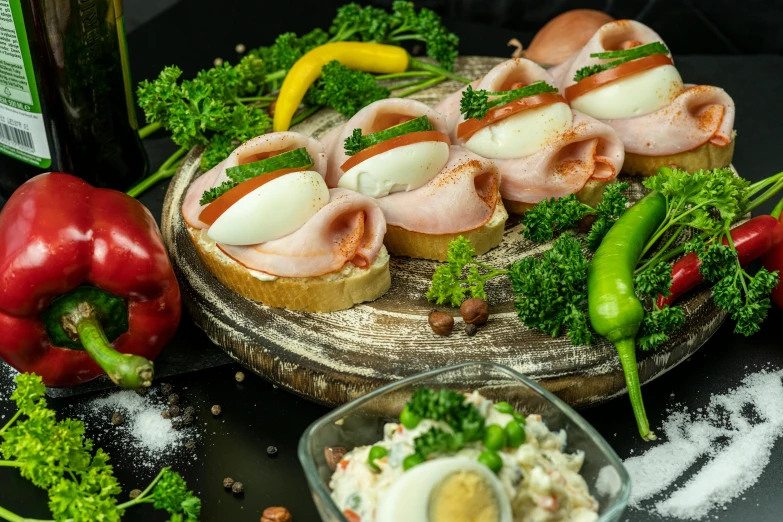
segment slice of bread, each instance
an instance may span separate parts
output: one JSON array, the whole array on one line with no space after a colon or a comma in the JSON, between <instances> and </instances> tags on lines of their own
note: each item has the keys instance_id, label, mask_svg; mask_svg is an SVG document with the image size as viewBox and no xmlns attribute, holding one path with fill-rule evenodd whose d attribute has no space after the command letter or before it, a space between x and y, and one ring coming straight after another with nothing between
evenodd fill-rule
<instances>
[{"instance_id":1,"label":"slice of bread","mask_svg":"<svg viewBox=\"0 0 783 522\"><path fill-rule=\"evenodd\" d=\"M384 243L390 252L395 255L440 261L445 261L449 243L461 236L470 240L478 256L499 245L503 238L505 225L508 215L499 198L495 210L489 222L478 228L460 233L433 235L409 231L400 227L388 225Z\"/></svg>"},{"instance_id":2,"label":"slice of bread","mask_svg":"<svg viewBox=\"0 0 783 522\"><path fill-rule=\"evenodd\" d=\"M656 175L659 167L675 165L679 168L688 172L693 172L703 169L709 170L728 167L732 160L735 144L734 134L728 145L721 147L708 142L693 150L671 155L661 156L644 156L626 152L622 172L628 174L646 176Z\"/></svg>"},{"instance_id":3,"label":"slice of bread","mask_svg":"<svg viewBox=\"0 0 783 522\"><path fill-rule=\"evenodd\" d=\"M390 288L389 254L383 246L373 264L367 269L358 268L349 262L340 271L316 277L293 278L287 277L263 277L262 273L249 270L222 252L208 236L205 229L199 230L188 226L188 232L200 258L213 275L225 286L244 297L271 307L286 308L292 310L314 312L327 312L347 309L358 303L375 300L384 294Z\"/></svg>"},{"instance_id":4,"label":"slice of bread","mask_svg":"<svg viewBox=\"0 0 783 522\"><path fill-rule=\"evenodd\" d=\"M576 195L577 200L594 208L599 203L602 201L603 193L606 186L610 183L614 183L616 179L609 181L602 181L590 179ZM504 204L510 213L515 214L523 214L537 205L535 204L503 199Z\"/></svg>"}]
</instances>

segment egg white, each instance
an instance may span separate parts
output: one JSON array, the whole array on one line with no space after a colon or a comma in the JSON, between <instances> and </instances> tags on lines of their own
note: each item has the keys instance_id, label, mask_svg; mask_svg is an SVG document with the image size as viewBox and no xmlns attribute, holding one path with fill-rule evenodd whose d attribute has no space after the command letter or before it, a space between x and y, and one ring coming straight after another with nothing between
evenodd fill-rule
<instances>
[{"instance_id":1,"label":"egg white","mask_svg":"<svg viewBox=\"0 0 783 522\"><path fill-rule=\"evenodd\" d=\"M566 103L556 103L541 107L526 110L501 120L478 131L464 144L467 149L483 157L493 159L507 159L520 158L534 153L541 149L548 141L572 126L572 114L571 109Z\"/></svg>"},{"instance_id":2,"label":"egg white","mask_svg":"<svg viewBox=\"0 0 783 522\"><path fill-rule=\"evenodd\" d=\"M630 118L647 114L654 112L670 104L683 91L683 82L676 68L672 65L664 65L607 83L580 96L571 101L572 108L595 118L603 120Z\"/></svg>"},{"instance_id":3,"label":"egg white","mask_svg":"<svg viewBox=\"0 0 783 522\"><path fill-rule=\"evenodd\" d=\"M284 175L265 184L246 195L226 210L212 225L208 230L208 236L216 242L228 245L250 245L262 243L283 237L297 230L302 226L329 202L330 197L327 185L319 173L312 171L302 171Z\"/></svg>"},{"instance_id":4,"label":"egg white","mask_svg":"<svg viewBox=\"0 0 783 522\"><path fill-rule=\"evenodd\" d=\"M386 196L393 192L408 191L421 187L438 174L447 163L449 155L449 144L436 141L426 141L400 146L369 158L349 169L340 179L338 183L339 187L352 190L376 198Z\"/></svg>"},{"instance_id":5,"label":"egg white","mask_svg":"<svg viewBox=\"0 0 783 522\"><path fill-rule=\"evenodd\" d=\"M428 522L430 496L443 479L455 472L465 470L478 473L491 485L497 499L501 522L512 522L512 512L510 503L497 476L484 465L474 460L464 457L448 457L428 461L405 472L389 489L380 500L376 512L376 522Z\"/></svg>"}]
</instances>

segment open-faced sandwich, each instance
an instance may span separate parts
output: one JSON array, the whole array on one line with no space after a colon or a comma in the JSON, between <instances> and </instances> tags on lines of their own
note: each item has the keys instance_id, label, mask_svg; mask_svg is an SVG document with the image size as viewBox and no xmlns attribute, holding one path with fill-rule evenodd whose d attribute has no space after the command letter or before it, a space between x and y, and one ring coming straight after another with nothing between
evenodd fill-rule
<instances>
[{"instance_id":1,"label":"open-faced sandwich","mask_svg":"<svg viewBox=\"0 0 783 522\"><path fill-rule=\"evenodd\" d=\"M643 24L628 19L604 24L582 49L564 63L551 70L561 91L574 109L606 122L614 128L624 143L626 155L623 171L631 174L654 175L659 167L674 164L687 171L727 167L731 161L734 148L734 103L725 91L717 87L702 85L684 85L667 48L658 34Z\"/></svg>"},{"instance_id":2,"label":"open-faced sandwich","mask_svg":"<svg viewBox=\"0 0 783 522\"><path fill-rule=\"evenodd\" d=\"M386 218L387 228L385 243L391 253L416 258L445 260L449 242L461 235L470 239L477 253L481 254L498 245L502 239L507 214L499 196L500 177L493 162L478 156L461 147L450 146L445 117L421 102L402 99L385 99L373 103L362 109L345 124L330 131L323 139L328 155L327 182L329 186L353 190L376 199Z\"/></svg>"},{"instance_id":3,"label":"open-faced sandwich","mask_svg":"<svg viewBox=\"0 0 783 522\"><path fill-rule=\"evenodd\" d=\"M223 284L243 296L270 306L309 311L332 311L349 308L357 303L376 299L388 290L390 284L389 257L383 245L386 223L375 199L344 189L328 189L324 177L326 173L326 157L321 143L297 133L282 132L262 135L241 145L224 161L194 181L188 190L182 209L193 243L202 261Z\"/></svg>"},{"instance_id":4,"label":"open-faced sandwich","mask_svg":"<svg viewBox=\"0 0 783 522\"><path fill-rule=\"evenodd\" d=\"M501 192L505 207L512 213L523 213L545 199L575 194L580 201L592 206L600 202L605 185L614 180L622 167L624 156L623 146L615 131L609 126L570 108L555 86L555 80L543 68L529 60L518 58L502 62L477 81L447 98L434 108L446 115L452 140L470 151L495 162L501 175Z\"/></svg>"}]
</instances>

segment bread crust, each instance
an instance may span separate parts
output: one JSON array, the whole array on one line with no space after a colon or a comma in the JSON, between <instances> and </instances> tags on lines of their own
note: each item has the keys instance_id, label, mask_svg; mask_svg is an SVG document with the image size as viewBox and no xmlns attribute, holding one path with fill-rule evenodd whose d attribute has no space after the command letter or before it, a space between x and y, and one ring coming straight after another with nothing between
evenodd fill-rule
<instances>
[{"instance_id":1,"label":"bread crust","mask_svg":"<svg viewBox=\"0 0 783 522\"><path fill-rule=\"evenodd\" d=\"M501 244L503 237L508 214L499 198L493 216L488 223L475 229L459 233L435 235L409 231L400 227L388 225L384 242L389 252L395 255L440 261L445 261L449 243L461 236L469 239L478 256Z\"/></svg>"},{"instance_id":2,"label":"bread crust","mask_svg":"<svg viewBox=\"0 0 783 522\"><path fill-rule=\"evenodd\" d=\"M267 306L307 312L329 312L347 309L358 303L375 300L384 294L390 286L389 255L383 247L372 266L366 269L354 268L325 276L300 278L280 277L273 280L261 280L253 276L249 270L217 249L214 241L207 236L206 231L188 227L188 232L201 260L210 271L224 286L248 299L259 302Z\"/></svg>"},{"instance_id":3,"label":"bread crust","mask_svg":"<svg viewBox=\"0 0 783 522\"><path fill-rule=\"evenodd\" d=\"M654 176L660 167L665 166L675 165L679 168L688 172L693 172L703 169L727 168L732 161L735 144L735 135L731 140L728 145L721 147L708 142L693 150L671 155L659 156L645 156L626 152L622 172L627 174L645 176Z\"/></svg>"}]
</instances>

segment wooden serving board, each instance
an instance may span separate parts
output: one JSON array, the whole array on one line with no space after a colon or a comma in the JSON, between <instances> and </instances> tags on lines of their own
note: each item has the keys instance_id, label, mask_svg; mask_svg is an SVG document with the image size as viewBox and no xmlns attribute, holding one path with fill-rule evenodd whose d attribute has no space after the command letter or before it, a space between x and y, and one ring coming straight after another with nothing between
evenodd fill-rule
<instances>
[{"instance_id":1,"label":"wooden serving board","mask_svg":"<svg viewBox=\"0 0 783 522\"><path fill-rule=\"evenodd\" d=\"M516 317L510 285L506 279L492 281L485 286L492 312L489 322L473 338L466 335L457 309L438 307L457 318L452 336L436 337L427 324L427 315L434 307L424 296L438 262L393 257L390 263L392 281L390 290L375 302L358 305L346 311L317 314L270 308L244 298L222 286L202 264L190 240L180 210L188 185L201 174L198 166L202 150L191 150L170 185L164 204L162 222L163 236L182 287L184 301L197 325L230 356L272 382L315 401L331 405L342 404L387 383L415 374L464 361L491 361L507 365L535 379L575 407L588 407L626 392L623 374L615 348L603 339L591 346L572 346L567 337L552 338L543 333L525 328ZM695 292L681 302L687 318L686 326L658 351L639 354L639 371L642 382L649 382L691 356L718 328L727 315L715 306L709 290ZM503 244L481 257L481 261L493 266L503 267L523 257L537 254L548 248L522 239L518 216L507 222ZM317 138L345 119L335 112L323 110L295 130ZM458 61L457 72L468 77L479 77L502 59L465 56ZM412 97L432 105L461 86L455 82L446 82ZM644 193L639 180L629 178L631 199L636 202Z\"/></svg>"}]
</instances>

